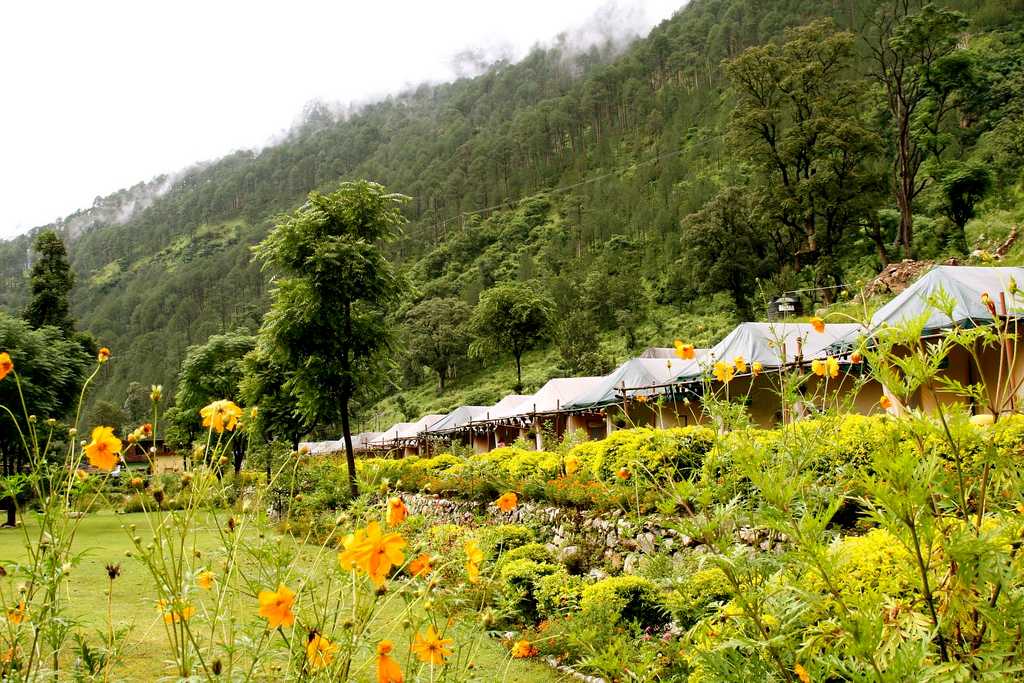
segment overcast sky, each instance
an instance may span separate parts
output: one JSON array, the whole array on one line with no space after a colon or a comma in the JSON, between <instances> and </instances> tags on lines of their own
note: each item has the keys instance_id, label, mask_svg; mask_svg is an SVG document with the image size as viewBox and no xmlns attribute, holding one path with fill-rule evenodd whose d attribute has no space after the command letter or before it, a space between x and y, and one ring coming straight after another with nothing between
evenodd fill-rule
<instances>
[{"instance_id":1,"label":"overcast sky","mask_svg":"<svg viewBox=\"0 0 1024 683\"><path fill-rule=\"evenodd\" d=\"M364 101L420 82L449 80L455 75L454 56L470 48L522 56L530 46L589 23L596 16L614 16L616 26L645 30L671 15L685 0L551 0L492 2L485 0L376 0L372 2L292 0L277 2L211 0L59 2L3 2L0 11L0 237L8 237L92 204L94 197L243 148L262 147L293 124L306 102L316 99L341 102Z\"/></svg>"}]
</instances>

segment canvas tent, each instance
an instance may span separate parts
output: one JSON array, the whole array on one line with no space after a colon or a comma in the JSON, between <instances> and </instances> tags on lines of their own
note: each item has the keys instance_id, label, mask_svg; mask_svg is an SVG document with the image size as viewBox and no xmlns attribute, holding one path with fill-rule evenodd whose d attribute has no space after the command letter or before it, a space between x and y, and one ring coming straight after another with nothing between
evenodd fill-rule
<instances>
[{"instance_id":1,"label":"canvas tent","mask_svg":"<svg viewBox=\"0 0 1024 683\"><path fill-rule=\"evenodd\" d=\"M719 343L712 347L702 361L685 365L674 375L673 382L691 382L700 380L709 372L712 365L719 360L730 362L739 356L743 356L748 366L759 361L766 371L829 356L836 342L857 334L863 330L863 326L853 323L827 324L823 332L817 332L810 323L787 323L783 322L761 323L747 322L739 325Z\"/></svg>"},{"instance_id":2,"label":"canvas tent","mask_svg":"<svg viewBox=\"0 0 1024 683\"><path fill-rule=\"evenodd\" d=\"M678 366L686 363L678 358L647 357L630 359L618 367L610 374L601 378L571 399L565 402L562 407L567 410L594 410L622 402L623 393L622 389L664 384L675 376Z\"/></svg>"},{"instance_id":3,"label":"canvas tent","mask_svg":"<svg viewBox=\"0 0 1024 683\"><path fill-rule=\"evenodd\" d=\"M590 390L605 378L599 377L580 377L578 378L555 378L550 380L533 395L522 397L520 401L502 406L496 406L489 414L488 419L493 422L528 422L530 417L537 415L546 415L564 411L566 405L581 394Z\"/></svg>"},{"instance_id":4,"label":"canvas tent","mask_svg":"<svg viewBox=\"0 0 1024 683\"><path fill-rule=\"evenodd\" d=\"M340 440L332 441L304 442L299 442L299 451L307 453L314 456L325 455L337 452L343 452L345 449L344 439Z\"/></svg>"},{"instance_id":5,"label":"canvas tent","mask_svg":"<svg viewBox=\"0 0 1024 683\"><path fill-rule=\"evenodd\" d=\"M431 434L447 434L465 429L474 422L482 421L490 407L488 406L460 406L451 412L442 419L431 425L427 431Z\"/></svg>"},{"instance_id":6,"label":"canvas tent","mask_svg":"<svg viewBox=\"0 0 1024 683\"><path fill-rule=\"evenodd\" d=\"M642 359L654 359L661 358L665 359L676 358L675 349L674 347L649 347L642 352L638 357Z\"/></svg>"}]
</instances>

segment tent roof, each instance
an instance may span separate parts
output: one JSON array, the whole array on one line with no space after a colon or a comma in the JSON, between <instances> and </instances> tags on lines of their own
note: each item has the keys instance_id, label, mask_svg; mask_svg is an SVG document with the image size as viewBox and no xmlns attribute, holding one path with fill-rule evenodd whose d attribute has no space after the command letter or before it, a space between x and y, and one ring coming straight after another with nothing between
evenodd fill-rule
<instances>
[{"instance_id":1,"label":"tent roof","mask_svg":"<svg viewBox=\"0 0 1024 683\"><path fill-rule=\"evenodd\" d=\"M406 426L398 430L396 439L415 439L422 433L426 431L433 425L447 416L443 414L429 414L412 423L404 423Z\"/></svg>"},{"instance_id":2,"label":"tent roof","mask_svg":"<svg viewBox=\"0 0 1024 683\"><path fill-rule=\"evenodd\" d=\"M299 442L299 450L306 449L310 455L324 455L344 450L344 439L333 441Z\"/></svg>"},{"instance_id":3,"label":"tent roof","mask_svg":"<svg viewBox=\"0 0 1024 683\"><path fill-rule=\"evenodd\" d=\"M669 358L675 358L675 347L649 347L642 352L639 356L639 358L644 359Z\"/></svg>"},{"instance_id":4,"label":"tent roof","mask_svg":"<svg viewBox=\"0 0 1024 683\"><path fill-rule=\"evenodd\" d=\"M380 436L381 432L363 432L353 436L353 450L367 450L370 443L375 439ZM345 441L341 440L342 448Z\"/></svg>"},{"instance_id":5,"label":"tent roof","mask_svg":"<svg viewBox=\"0 0 1024 683\"><path fill-rule=\"evenodd\" d=\"M862 330L862 326L858 324L827 324L824 331L819 333L808 323L787 323L783 322L761 323L748 322L740 324L721 341L710 349L703 362L690 362L675 374L674 381L686 381L696 379L703 375L709 365L719 360L730 361L741 355L748 363L759 362L768 370L795 362L798 354L798 339L802 347L802 359L809 360L826 356L834 343ZM781 352L785 349L785 359Z\"/></svg>"},{"instance_id":6,"label":"tent roof","mask_svg":"<svg viewBox=\"0 0 1024 683\"><path fill-rule=\"evenodd\" d=\"M468 424L472 421L478 421L482 419L489 408L488 406L460 406L451 412L444 418L436 422L429 427L428 431L432 433L454 431Z\"/></svg>"},{"instance_id":7,"label":"tent roof","mask_svg":"<svg viewBox=\"0 0 1024 683\"><path fill-rule=\"evenodd\" d=\"M1015 296L1008 293L1008 285L1011 278L1024 284L1024 267L993 267L935 266L876 312L871 319L871 331L883 325L895 325L924 314L929 314L925 329L931 331L956 325L969 326L992 322L993 316L981 301L982 293L988 293L999 309L999 293L1005 293L1010 315L1017 315L1024 304L1024 298L1019 293ZM955 303L952 319L929 305L929 298L943 290Z\"/></svg>"},{"instance_id":8,"label":"tent roof","mask_svg":"<svg viewBox=\"0 0 1024 683\"><path fill-rule=\"evenodd\" d=\"M566 404L583 392L588 391L603 379L602 377L580 377L576 378L555 378L548 381L542 388L532 395L521 397L520 401L512 403L500 410L498 405L489 412L489 420L493 421L517 417L523 417L533 414L543 414L557 412L565 408Z\"/></svg>"},{"instance_id":9,"label":"tent roof","mask_svg":"<svg viewBox=\"0 0 1024 683\"><path fill-rule=\"evenodd\" d=\"M670 380L675 374L680 364L687 362L674 357L674 349L670 349L673 353L673 357L645 357L630 359L570 400L562 404L565 409L577 409L598 408L616 403L621 400L620 387L640 387L644 385L661 384Z\"/></svg>"},{"instance_id":10,"label":"tent roof","mask_svg":"<svg viewBox=\"0 0 1024 683\"><path fill-rule=\"evenodd\" d=\"M370 445L381 446L390 443L399 437L403 430L406 430L415 423L401 422L393 425L386 430L382 432L374 439L370 443Z\"/></svg>"}]
</instances>

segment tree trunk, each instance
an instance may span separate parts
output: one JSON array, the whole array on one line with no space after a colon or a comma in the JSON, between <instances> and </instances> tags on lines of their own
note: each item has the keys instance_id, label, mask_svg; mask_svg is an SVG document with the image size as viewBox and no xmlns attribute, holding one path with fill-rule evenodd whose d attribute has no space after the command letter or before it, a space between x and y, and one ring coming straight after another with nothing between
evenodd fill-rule
<instances>
[{"instance_id":1,"label":"tree trunk","mask_svg":"<svg viewBox=\"0 0 1024 683\"><path fill-rule=\"evenodd\" d=\"M353 500L358 496L358 486L356 476L356 468L354 458L354 452L351 434L349 412L349 404L350 398L346 393L342 398L342 409L341 414L343 434L345 443L346 459L348 469L349 479L350 494Z\"/></svg>"},{"instance_id":2,"label":"tree trunk","mask_svg":"<svg viewBox=\"0 0 1024 683\"><path fill-rule=\"evenodd\" d=\"M13 528L16 527L16 502L13 497L9 497L4 500L6 511L6 515L7 517L5 526Z\"/></svg>"},{"instance_id":3,"label":"tree trunk","mask_svg":"<svg viewBox=\"0 0 1024 683\"><path fill-rule=\"evenodd\" d=\"M522 391L521 372L521 354L515 354L517 378L515 389L518 394Z\"/></svg>"}]
</instances>

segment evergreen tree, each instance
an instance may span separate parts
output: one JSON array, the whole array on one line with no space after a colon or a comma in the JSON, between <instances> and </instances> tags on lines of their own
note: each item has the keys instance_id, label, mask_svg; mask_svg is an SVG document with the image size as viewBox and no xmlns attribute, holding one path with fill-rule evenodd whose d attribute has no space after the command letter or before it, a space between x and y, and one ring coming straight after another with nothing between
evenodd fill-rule
<instances>
[{"instance_id":1,"label":"evergreen tree","mask_svg":"<svg viewBox=\"0 0 1024 683\"><path fill-rule=\"evenodd\" d=\"M521 359L524 353L535 346L547 336L553 324L554 314L554 303L534 285L513 282L500 284L482 294L469 324L477 339L470 345L470 353L479 357L489 353L502 354L507 351L511 353L515 361L517 376L515 390L522 391Z\"/></svg>"},{"instance_id":2,"label":"evergreen tree","mask_svg":"<svg viewBox=\"0 0 1024 683\"><path fill-rule=\"evenodd\" d=\"M68 336L73 330L73 322L70 316L69 294L74 284L74 274L71 269L64 244L60 237L53 230L45 230L38 235L33 248L38 257L31 269L30 280L31 299L24 313L24 317L32 327L37 329L47 325L59 328Z\"/></svg>"}]
</instances>

